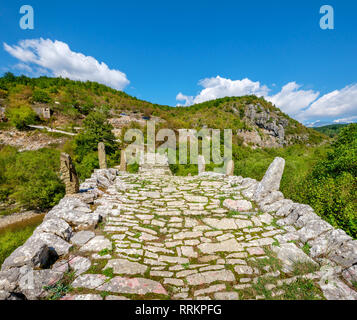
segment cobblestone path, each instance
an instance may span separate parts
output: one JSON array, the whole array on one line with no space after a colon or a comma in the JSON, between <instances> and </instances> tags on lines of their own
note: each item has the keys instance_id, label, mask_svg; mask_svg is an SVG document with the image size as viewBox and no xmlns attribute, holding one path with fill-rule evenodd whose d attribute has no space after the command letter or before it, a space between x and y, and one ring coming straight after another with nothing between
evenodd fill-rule
<instances>
[{"instance_id":1,"label":"cobblestone path","mask_svg":"<svg viewBox=\"0 0 357 320\"><path fill-rule=\"evenodd\" d=\"M242 203L247 209L243 212L233 212L224 207L223 203L226 199L245 200L240 191L244 186L240 177L211 176L179 177L164 175L157 175L148 174L119 174L114 185L107 189L104 195L96 201L95 211L105 217L99 229L79 232L71 239L75 247L69 258L69 266L77 273L72 285L75 290L63 299L244 299L321 299L325 298L320 287L322 274L314 261L309 258L299 244L296 230L293 226L279 227L272 215L258 210L253 202L243 201Z\"/></svg>"}]
</instances>

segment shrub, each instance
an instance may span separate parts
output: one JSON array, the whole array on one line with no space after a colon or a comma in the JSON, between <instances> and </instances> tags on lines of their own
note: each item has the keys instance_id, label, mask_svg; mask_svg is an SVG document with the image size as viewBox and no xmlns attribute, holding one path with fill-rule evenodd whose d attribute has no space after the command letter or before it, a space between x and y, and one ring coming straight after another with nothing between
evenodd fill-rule
<instances>
[{"instance_id":1,"label":"shrub","mask_svg":"<svg viewBox=\"0 0 357 320\"><path fill-rule=\"evenodd\" d=\"M93 170L99 166L98 158L97 154L99 142L104 142L109 164L113 164L113 160L118 158L120 155L118 145L115 141L116 138L112 132L113 126L107 122L107 118L105 113L97 111L94 112L90 113L84 121L84 127L82 132L78 135L76 137L74 141L74 151L77 170L82 180L90 176Z\"/></svg>"},{"instance_id":2,"label":"shrub","mask_svg":"<svg viewBox=\"0 0 357 320\"><path fill-rule=\"evenodd\" d=\"M32 99L34 102L45 103L49 103L51 100L51 98L46 91L39 89L35 89L32 95Z\"/></svg>"},{"instance_id":3,"label":"shrub","mask_svg":"<svg viewBox=\"0 0 357 320\"><path fill-rule=\"evenodd\" d=\"M22 130L26 129L28 125L34 124L38 121L38 117L36 113L33 111L31 107L27 106L21 106L17 108L8 108L6 112L7 116L9 119L11 124L17 128L18 130Z\"/></svg>"},{"instance_id":4,"label":"shrub","mask_svg":"<svg viewBox=\"0 0 357 320\"><path fill-rule=\"evenodd\" d=\"M0 97L1 99L5 99L7 97L8 93L6 90L0 89Z\"/></svg>"},{"instance_id":5,"label":"shrub","mask_svg":"<svg viewBox=\"0 0 357 320\"><path fill-rule=\"evenodd\" d=\"M9 163L13 163L16 159L16 149L12 147L6 146L1 148L0 149L0 201L5 201L11 193L11 188L10 184L11 182L7 180L6 175L6 168Z\"/></svg>"},{"instance_id":6,"label":"shrub","mask_svg":"<svg viewBox=\"0 0 357 320\"><path fill-rule=\"evenodd\" d=\"M353 237L357 239L357 124L353 124L342 129L326 158L321 160L316 164L307 178L299 183L299 187L300 191L296 198L312 206L318 214L334 226L344 230Z\"/></svg>"},{"instance_id":7,"label":"shrub","mask_svg":"<svg viewBox=\"0 0 357 320\"><path fill-rule=\"evenodd\" d=\"M94 170L94 169L99 168L99 163L98 156L97 152L91 152L84 156L80 162L76 164L76 169L77 173L81 180L85 180L85 179L90 177Z\"/></svg>"},{"instance_id":8,"label":"shrub","mask_svg":"<svg viewBox=\"0 0 357 320\"><path fill-rule=\"evenodd\" d=\"M137 163L132 163L134 164L129 164L127 167L127 171L130 173L134 173L132 174L138 173L139 169L139 164Z\"/></svg>"},{"instance_id":9,"label":"shrub","mask_svg":"<svg viewBox=\"0 0 357 320\"><path fill-rule=\"evenodd\" d=\"M95 112L90 113L84 121L83 131L75 138L75 145L74 150L77 157L77 160L81 161L85 155L93 151L97 151L99 142L104 142L106 149L107 154L111 154L116 152L118 148L117 144L115 141L116 138L112 132L113 128L112 125L107 122L107 119L105 114L96 110Z\"/></svg>"},{"instance_id":10,"label":"shrub","mask_svg":"<svg viewBox=\"0 0 357 320\"><path fill-rule=\"evenodd\" d=\"M59 151L47 149L43 149L38 151L30 151L19 153L12 155L12 159L5 160L3 167L4 169L2 186L6 186L8 193L3 195L3 199L9 197L27 209L44 210L57 204L64 195L64 185L60 180L57 173L59 170ZM1 155L6 154L6 150L1 150Z\"/></svg>"},{"instance_id":11,"label":"shrub","mask_svg":"<svg viewBox=\"0 0 357 320\"><path fill-rule=\"evenodd\" d=\"M348 234L356 238L357 236L357 206L356 202L357 196L357 179L347 172L336 178L328 177L322 177L318 179L313 179L310 175L304 183L300 183L300 190L301 194L299 198L302 202L310 204L315 210L318 215L319 215L335 227L345 230Z\"/></svg>"}]
</instances>

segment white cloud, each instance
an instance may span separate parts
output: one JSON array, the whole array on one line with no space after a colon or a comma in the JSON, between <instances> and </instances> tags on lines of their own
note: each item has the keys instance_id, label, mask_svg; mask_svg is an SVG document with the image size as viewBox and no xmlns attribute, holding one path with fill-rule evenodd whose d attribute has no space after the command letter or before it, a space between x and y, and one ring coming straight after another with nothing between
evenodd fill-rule
<instances>
[{"instance_id":1,"label":"white cloud","mask_svg":"<svg viewBox=\"0 0 357 320\"><path fill-rule=\"evenodd\" d=\"M35 39L21 40L18 44L12 46L4 43L4 49L10 54L28 66L32 64L51 72L57 77L66 77L75 80L87 81L85 80L95 81L112 87L119 90L123 89L130 83L125 74L119 70L111 69L103 62L99 62L94 58L77 52L73 52L66 43L60 41L40 38L41 39Z\"/></svg>"},{"instance_id":2,"label":"white cloud","mask_svg":"<svg viewBox=\"0 0 357 320\"><path fill-rule=\"evenodd\" d=\"M333 122L336 123L352 123L357 121L357 116L350 116L352 117L343 118L334 120Z\"/></svg>"},{"instance_id":3,"label":"white cloud","mask_svg":"<svg viewBox=\"0 0 357 320\"><path fill-rule=\"evenodd\" d=\"M223 78L219 76L213 78L207 78L199 81L199 85L204 88L196 97L183 95L182 93L179 93L176 98L179 101L185 101L185 105L195 104L215 99L229 96L229 97L233 96L252 95L263 96L267 95L269 90L266 86L262 86L259 82L254 82L246 78L241 80L234 80Z\"/></svg>"},{"instance_id":4,"label":"white cloud","mask_svg":"<svg viewBox=\"0 0 357 320\"><path fill-rule=\"evenodd\" d=\"M227 79L217 76L217 77L202 79L198 84L204 88L195 96L188 96L180 92L176 98L179 101L184 101L184 105L187 106L198 103L219 98L225 97L249 95L264 96L265 99L273 103L284 112L293 117L301 121L309 121L311 122L322 119L332 121L343 121L347 119L351 121L357 120L357 84L347 86L340 90L336 90L325 95L319 98L320 92L312 90L306 90L302 89L302 85L300 85L295 82L290 82L283 86L280 92L273 95L269 95L270 89L266 86L246 78L241 80L235 80Z\"/></svg>"},{"instance_id":5,"label":"white cloud","mask_svg":"<svg viewBox=\"0 0 357 320\"><path fill-rule=\"evenodd\" d=\"M24 63L19 63L15 65L14 64L13 68L16 69L24 71L31 73L33 70L30 66Z\"/></svg>"},{"instance_id":6,"label":"white cloud","mask_svg":"<svg viewBox=\"0 0 357 320\"><path fill-rule=\"evenodd\" d=\"M321 122L320 120L316 120L316 121L310 123L306 123L306 126L309 127L314 127Z\"/></svg>"},{"instance_id":7,"label":"white cloud","mask_svg":"<svg viewBox=\"0 0 357 320\"><path fill-rule=\"evenodd\" d=\"M316 101L308 108L302 113L302 118L310 118L323 117L332 119L336 119L336 117L350 118L352 117L357 118L357 84L353 84L355 85L350 85L340 90L336 90L324 95Z\"/></svg>"},{"instance_id":8,"label":"white cloud","mask_svg":"<svg viewBox=\"0 0 357 320\"><path fill-rule=\"evenodd\" d=\"M294 82L290 82L284 86L280 92L272 96L267 96L266 99L274 104L278 107L282 109L282 111L292 116L296 116L303 109L309 106L319 96L319 92L316 92L312 90L300 90L301 86Z\"/></svg>"},{"instance_id":9,"label":"white cloud","mask_svg":"<svg viewBox=\"0 0 357 320\"><path fill-rule=\"evenodd\" d=\"M176 99L178 101L185 101L185 103L183 104L179 104L176 106L189 106L193 104L194 104L194 97L192 96L188 96L184 95L180 92L181 93L177 94Z\"/></svg>"}]
</instances>

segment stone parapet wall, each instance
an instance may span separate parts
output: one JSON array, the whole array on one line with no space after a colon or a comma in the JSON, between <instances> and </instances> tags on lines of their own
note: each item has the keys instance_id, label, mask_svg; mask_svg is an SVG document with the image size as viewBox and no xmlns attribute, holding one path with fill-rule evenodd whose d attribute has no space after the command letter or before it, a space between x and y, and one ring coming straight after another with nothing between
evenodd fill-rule
<instances>
[{"instance_id":1,"label":"stone parapet wall","mask_svg":"<svg viewBox=\"0 0 357 320\"><path fill-rule=\"evenodd\" d=\"M107 188L114 183L117 175L117 170L113 169L95 170L91 177L81 184L80 189L80 193L64 197L51 211L47 213L42 224L36 228L32 236L22 246L18 248L6 259L1 267L0 278L0 300L37 299L44 297L44 286L52 285L61 279L67 270L60 264L55 262L62 256L68 255L74 244L70 241L77 232L83 230L91 230L95 228L102 218L101 214L93 212L91 206L95 203L96 199L102 195L101 189Z\"/></svg>"},{"instance_id":2,"label":"stone parapet wall","mask_svg":"<svg viewBox=\"0 0 357 320\"><path fill-rule=\"evenodd\" d=\"M316 261L323 267L329 270L330 276L335 277L341 276L351 285L357 282L357 240L355 240L340 229L336 229L317 215L309 205L295 203L291 200L285 199L283 193L277 190L273 190L267 193L257 201L256 192L261 187L261 183L253 179L240 177L229 177L232 185L239 184L236 190L242 190L242 195L248 199L256 201L261 211L269 213L277 220L277 225L282 226L290 226L294 228L291 232L284 236L278 237L280 243L297 242L302 246L308 246L309 256Z\"/></svg>"}]
</instances>

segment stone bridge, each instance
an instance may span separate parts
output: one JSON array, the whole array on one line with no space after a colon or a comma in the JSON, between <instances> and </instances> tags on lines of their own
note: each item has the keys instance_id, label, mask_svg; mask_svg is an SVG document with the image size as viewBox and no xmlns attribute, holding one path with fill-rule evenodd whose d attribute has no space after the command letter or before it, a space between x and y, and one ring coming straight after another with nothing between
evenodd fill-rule
<instances>
[{"instance_id":1,"label":"stone bridge","mask_svg":"<svg viewBox=\"0 0 357 320\"><path fill-rule=\"evenodd\" d=\"M261 182L248 178L205 172L201 172L198 176L184 177L172 176L164 162L157 165L142 164L138 174L131 174L114 169L98 169L80 187L80 193L66 196L47 214L44 221L25 244L16 250L3 264L0 275L0 299L21 299L108 300L143 299L225 300L252 299L356 299L357 243L342 231L334 229L315 214L311 207L285 199L279 189L280 181L284 168L284 160L278 157L272 164ZM59 283L71 289L54 296Z\"/></svg>"}]
</instances>

